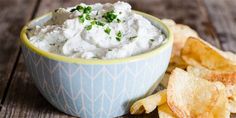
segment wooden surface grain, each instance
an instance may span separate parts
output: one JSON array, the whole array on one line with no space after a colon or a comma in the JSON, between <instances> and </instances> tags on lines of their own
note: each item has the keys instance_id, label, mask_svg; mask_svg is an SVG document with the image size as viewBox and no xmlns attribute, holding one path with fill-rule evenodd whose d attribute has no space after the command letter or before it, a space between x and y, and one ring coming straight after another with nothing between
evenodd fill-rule
<instances>
[{"instance_id":1,"label":"wooden surface grain","mask_svg":"<svg viewBox=\"0 0 236 118\"><path fill-rule=\"evenodd\" d=\"M21 28L32 15L36 1L37 0L9 0L5 1L1 0L0 3L0 9L1 7L0 14L0 64L0 109L4 99L4 95L6 94L9 82L11 80L11 76L14 69L15 63L19 54L19 36Z\"/></svg>"},{"instance_id":2,"label":"wooden surface grain","mask_svg":"<svg viewBox=\"0 0 236 118\"><path fill-rule=\"evenodd\" d=\"M81 2L92 4L98 2L104 3L107 2L114 2L117 0L61 0L57 1L53 0L7 0L13 2L17 8L13 13L22 15L15 15L19 18L16 20L14 16L9 16L5 24L0 22L0 26L7 26L14 29L10 34L4 34L7 28L0 28L0 32L5 38L0 37L0 54L4 56L4 59L0 60L0 101L1 99L1 94L5 100L2 103L2 108L0 112L0 118L16 118L20 117L29 118L55 118L64 118L71 117L57 110L46 101L39 92L34 85L25 68L21 54L19 60L16 58L19 51L19 43L16 43L19 35L19 31L23 24L32 16L33 12L38 16L55 9L59 7L65 7L72 6ZM183 0L124 0L131 4L134 9L148 13L160 18L169 18L173 19L178 23L182 23L188 25L199 33L202 38L219 48L236 52L236 23L236 13L234 9L236 6L236 0L185 0L183 3ZM149 115L134 116L126 115L118 118L153 118L158 117L157 109ZM0 8L4 7L3 10L9 9L10 3L5 0L4 2L0 1ZM8 82L9 89L5 89L7 84ZM23 10L27 7L30 11ZM0 11L0 15L5 14ZM0 17L0 21L5 19ZM8 81L10 77L13 81ZM7 91L5 93L3 96L3 91ZM38 5L38 9L34 8ZM1 48L5 46L7 49ZM21 7L17 6L21 4ZM4 42L8 42L5 45ZM10 42L15 42L11 44ZM8 15L10 14L4 13ZM18 21L18 23L14 22Z\"/></svg>"},{"instance_id":3,"label":"wooden surface grain","mask_svg":"<svg viewBox=\"0 0 236 118\"><path fill-rule=\"evenodd\" d=\"M64 114L53 107L45 100L34 85L28 74L25 70L26 70L25 65L24 65L22 56L21 55L19 62L18 62L16 70L13 76L14 80L13 78L11 85L9 89L8 94L4 103L4 107L2 109L0 113L0 117L3 118L48 118L53 117L62 118L66 118L70 116Z\"/></svg>"},{"instance_id":4,"label":"wooden surface grain","mask_svg":"<svg viewBox=\"0 0 236 118\"><path fill-rule=\"evenodd\" d=\"M206 5L209 13L209 18L210 18L216 33L219 38L221 44L223 49L229 51L236 52L236 9L235 11L236 5L236 1L234 0L205 0Z\"/></svg>"}]
</instances>

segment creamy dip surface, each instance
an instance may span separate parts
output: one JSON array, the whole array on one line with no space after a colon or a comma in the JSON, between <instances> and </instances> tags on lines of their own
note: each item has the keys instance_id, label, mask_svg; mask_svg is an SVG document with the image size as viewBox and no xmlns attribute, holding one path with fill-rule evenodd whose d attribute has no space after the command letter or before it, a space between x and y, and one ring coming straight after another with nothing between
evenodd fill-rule
<instances>
[{"instance_id":1,"label":"creamy dip surface","mask_svg":"<svg viewBox=\"0 0 236 118\"><path fill-rule=\"evenodd\" d=\"M135 13L131 10L131 6L127 3L123 2L117 2L113 4L108 3L104 4L97 3L92 5L87 5L82 3L74 7L66 8L60 8L56 10L52 13L52 19L50 20L42 26L36 26L29 29L28 36L31 43L38 48L43 50L49 52L65 56L76 58L81 58L90 59L94 58L101 59L111 59L128 57L146 52L158 47L165 41L166 37L162 31L153 25L152 26L151 22L142 16Z\"/></svg>"}]
</instances>

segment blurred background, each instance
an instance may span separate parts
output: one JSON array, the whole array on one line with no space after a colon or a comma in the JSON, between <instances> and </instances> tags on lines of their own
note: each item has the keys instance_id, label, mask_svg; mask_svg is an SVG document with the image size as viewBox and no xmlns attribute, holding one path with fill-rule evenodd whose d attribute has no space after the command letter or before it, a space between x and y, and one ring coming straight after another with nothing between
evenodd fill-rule
<instances>
[{"instance_id":1,"label":"blurred background","mask_svg":"<svg viewBox=\"0 0 236 118\"><path fill-rule=\"evenodd\" d=\"M21 55L19 38L20 30L27 22L36 17L60 7L64 7L73 6L82 2L84 3L91 4L99 2L103 3L110 2L116 2L116 0L0 0L0 111L0 116L19 117L31 117L31 115L37 113L38 115L43 117L57 115L57 111L49 104L42 97L32 83L27 72L26 72L22 57ZM133 9L145 12L153 15L159 18L164 18L173 19L175 22L188 25L199 33L202 38L220 49L236 52L236 0L124 0L132 5Z\"/></svg>"}]
</instances>

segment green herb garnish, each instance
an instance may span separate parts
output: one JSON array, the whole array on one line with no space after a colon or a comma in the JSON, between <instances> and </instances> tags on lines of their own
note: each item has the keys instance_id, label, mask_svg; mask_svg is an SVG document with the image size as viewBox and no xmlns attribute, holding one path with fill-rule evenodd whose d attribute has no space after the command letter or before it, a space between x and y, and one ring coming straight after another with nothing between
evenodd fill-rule
<instances>
[{"instance_id":1,"label":"green herb garnish","mask_svg":"<svg viewBox=\"0 0 236 118\"><path fill-rule=\"evenodd\" d=\"M117 19L117 22L120 23L122 21L119 19Z\"/></svg>"},{"instance_id":2,"label":"green herb garnish","mask_svg":"<svg viewBox=\"0 0 236 118\"><path fill-rule=\"evenodd\" d=\"M117 37L122 37L122 34L120 30L117 34Z\"/></svg>"},{"instance_id":3,"label":"green herb garnish","mask_svg":"<svg viewBox=\"0 0 236 118\"><path fill-rule=\"evenodd\" d=\"M103 31L106 32L108 34L110 34L111 29L108 27Z\"/></svg>"},{"instance_id":4,"label":"green herb garnish","mask_svg":"<svg viewBox=\"0 0 236 118\"><path fill-rule=\"evenodd\" d=\"M88 30L88 31L92 29L92 25L88 25L87 27L86 25L86 30Z\"/></svg>"},{"instance_id":5,"label":"green herb garnish","mask_svg":"<svg viewBox=\"0 0 236 118\"><path fill-rule=\"evenodd\" d=\"M86 14L85 18L86 20L90 20L91 19L90 15Z\"/></svg>"},{"instance_id":6,"label":"green herb garnish","mask_svg":"<svg viewBox=\"0 0 236 118\"><path fill-rule=\"evenodd\" d=\"M100 26L104 26L105 24L99 21L96 21L96 24Z\"/></svg>"},{"instance_id":7,"label":"green herb garnish","mask_svg":"<svg viewBox=\"0 0 236 118\"><path fill-rule=\"evenodd\" d=\"M51 46L55 46L55 43L51 43L53 44L48 44Z\"/></svg>"},{"instance_id":8,"label":"green herb garnish","mask_svg":"<svg viewBox=\"0 0 236 118\"><path fill-rule=\"evenodd\" d=\"M78 12L83 12L84 11L84 7L80 5L79 4L76 8L76 10L80 11Z\"/></svg>"},{"instance_id":9,"label":"green herb garnish","mask_svg":"<svg viewBox=\"0 0 236 118\"><path fill-rule=\"evenodd\" d=\"M69 11L72 12L73 12L77 10L77 9L74 8ZM55 10L55 12L56 12L56 11Z\"/></svg>"},{"instance_id":10,"label":"green herb garnish","mask_svg":"<svg viewBox=\"0 0 236 118\"><path fill-rule=\"evenodd\" d=\"M121 38L120 37L116 37L117 42L118 41L121 41Z\"/></svg>"},{"instance_id":11,"label":"green herb garnish","mask_svg":"<svg viewBox=\"0 0 236 118\"><path fill-rule=\"evenodd\" d=\"M93 8L89 6L85 8L84 7L83 13L87 14L91 13L92 9Z\"/></svg>"},{"instance_id":12,"label":"green herb garnish","mask_svg":"<svg viewBox=\"0 0 236 118\"><path fill-rule=\"evenodd\" d=\"M152 42L156 41L154 39L150 39L151 43Z\"/></svg>"},{"instance_id":13,"label":"green herb garnish","mask_svg":"<svg viewBox=\"0 0 236 118\"><path fill-rule=\"evenodd\" d=\"M69 12L73 12L77 10L77 11L82 12L84 13L82 14L87 14L91 13L92 9L93 8L89 6L85 7L84 7L80 5L77 5L79 6L75 6L77 7L70 10L72 11Z\"/></svg>"},{"instance_id":14,"label":"green herb garnish","mask_svg":"<svg viewBox=\"0 0 236 118\"><path fill-rule=\"evenodd\" d=\"M136 36L132 36L134 37L130 37L129 40L131 41L136 38L138 37Z\"/></svg>"},{"instance_id":15,"label":"green herb garnish","mask_svg":"<svg viewBox=\"0 0 236 118\"><path fill-rule=\"evenodd\" d=\"M95 25L96 23L96 21L92 21L91 24L91 25Z\"/></svg>"},{"instance_id":16,"label":"green herb garnish","mask_svg":"<svg viewBox=\"0 0 236 118\"><path fill-rule=\"evenodd\" d=\"M114 22L112 21L115 20L117 17L118 16L114 13L113 9L112 11L110 11L104 14L102 17L105 18L108 23Z\"/></svg>"},{"instance_id":17,"label":"green herb garnish","mask_svg":"<svg viewBox=\"0 0 236 118\"><path fill-rule=\"evenodd\" d=\"M83 15L80 15L79 18L80 23L84 23L85 20Z\"/></svg>"},{"instance_id":18,"label":"green herb garnish","mask_svg":"<svg viewBox=\"0 0 236 118\"><path fill-rule=\"evenodd\" d=\"M116 35L116 39L117 41L121 41L122 34L120 30Z\"/></svg>"}]
</instances>

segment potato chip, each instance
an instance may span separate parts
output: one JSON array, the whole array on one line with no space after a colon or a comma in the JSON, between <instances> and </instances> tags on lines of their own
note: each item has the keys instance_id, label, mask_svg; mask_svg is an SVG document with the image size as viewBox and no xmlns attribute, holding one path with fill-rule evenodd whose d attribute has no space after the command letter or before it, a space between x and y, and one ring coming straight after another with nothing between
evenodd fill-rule
<instances>
[{"instance_id":1,"label":"potato chip","mask_svg":"<svg viewBox=\"0 0 236 118\"><path fill-rule=\"evenodd\" d=\"M185 44L184 48L182 50L181 56L186 63L190 65L199 67L202 66L207 68L211 70L215 70L228 71L233 71L233 73L236 69L236 64L231 61L223 56L222 54L212 48L213 47L208 45L211 45L207 43L200 39L192 37L190 37Z\"/></svg>"},{"instance_id":2,"label":"potato chip","mask_svg":"<svg viewBox=\"0 0 236 118\"><path fill-rule=\"evenodd\" d=\"M220 94L214 108L213 107L212 111L214 114L214 118L230 118L230 111L228 110L229 108L228 98L227 98L225 89L226 89L224 85L220 82L215 82L215 84L217 87L219 91L219 95Z\"/></svg>"},{"instance_id":3,"label":"potato chip","mask_svg":"<svg viewBox=\"0 0 236 118\"><path fill-rule=\"evenodd\" d=\"M196 31L195 31L188 26L186 25L180 24L176 24L173 20L169 19L163 19L162 22L166 24L171 31L173 32L174 40L172 54L172 56L179 56L180 54L181 49L183 48L186 41L188 37L192 36L193 37L199 37Z\"/></svg>"},{"instance_id":4,"label":"potato chip","mask_svg":"<svg viewBox=\"0 0 236 118\"><path fill-rule=\"evenodd\" d=\"M236 55L234 53L230 52L222 52L223 56L229 60L235 63L236 63Z\"/></svg>"},{"instance_id":5,"label":"potato chip","mask_svg":"<svg viewBox=\"0 0 236 118\"><path fill-rule=\"evenodd\" d=\"M226 87L226 91L227 97L232 97L235 98L233 96L236 96L236 85L227 85ZM235 100L236 100L236 99L235 99Z\"/></svg>"},{"instance_id":6,"label":"potato chip","mask_svg":"<svg viewBox=\"0 0 236 118\"><path fill-rule=\"evenodd\" d=\"M226 87L226 93L228 98L229 104L229 111L232 113L236 113L236 85L229 85L227 86Z\"/></svg>"},{"instance_id":7,"label":"potato chip","mask_svg":"<svg viewBox=\"0 0 236 118\"><path fill-rule=\"evenodd\" d=\"M171 19L162 19L161 21L166 25L171 28L175 26L176 25L175 21L174 21Z\"/></svg>"},{"instance_id":8,"label":"potato chip","mask_svg":"<svg viewBox=\"0 0 236 118\"><path fill-rule=\"evenodd\" d=\"M175 56L171 57L171 59L169 65L167 69L167 72L171 73L172 71L173 70L177 67L182 69L186 69L188 65L187 65L183 59L179 56Z\"/></svg>"},{"instance_id":9,"label":"potato chip","mask_svg":"<svg viewBox=\"0 0 236 118\"><path fill-rule=\"evenodd\" d=\"M235 72L219 71L215 71L209 70L205 68L201 68L189 66L187 69L188 72L198 77L200 77L207 80L215 82L215 81L219 81L226 85L236 85L236 70Z\"/></svg>"},{"instance_id":10,"label":"potato chip","mask_svg":"<svg viewBox=\"0 0 236 118\"><path fill-rule=\"evenodd\" d=\"M207 42L199 38L198 39L213 50L220 54L222 56L226 59L230 61L231 63L236 64L236 55L234 53L227 51L223 51L213 46Z\"/></svg>"},{"instance_id":11,"label":"potato chip","mask_svg":"<svg viewBox=\"0 0 236 118\"><path fill-rule=\"evenodd\" d=\"M167 103L163 104L159 106L158 107L158 112L159 118L177 118L177 116L172 112Z\"/></svg>"},{"instance_id":12,"label":"potato chip","mask_svg":"<svg viewBox=\"0 0 236 118\"><path fill-rule=\"evenodd\" d=\"M236 113L236 96L231 96L233 97L230 97L228 101L229 101L229 107L228 108L229 112L234 113Z\"/></svg>"},{"instance_id":13,"label":"potato chip","mask_svg":"<svg viewBox=\"0 0 236 118\"><path fill-rule=\"evenodd\" d=\"M170 76L168 85L167 90L167 102L172 111L179 117L184 118L196 117L213 118L228 118L230 114L229 115L228 107L228 103L225 91L225 87L222 83L218 82L210 82L204 79L199 78L194 76L195 75L190 74L183 70L178 68L176 68L172 73Z\"/></svg>"},{"instance_id":14,"label":"potato chip","mask_svg":"<svg viewBox=\"0 0 236 118\"><path fill-rule=\"evenodd\" d=\"M226 51L223 51L213 46L207 42L203 40L201 40L201 41L211 48L222 56L226 59L227 59L233 63L236 64L236 55L234 53Z\"/></svg>"},{"instance_id":15,"label":"potato chip","mask_svg":"<svg viewBox=\"0 0 236 118\"><path fill-rule=\"evenodd\" d=\"M188 72L196 76L213 82L217 81L221 82L226 85L226 96L228 97L229 105L229 111L232 113L236 113L236 72L232 72L216 71L212 71L205 68L201 68L193 67L189 66L187 69Z\"/></svg>"},{"instance_id":16,"label":"potato chip","mask_svg":"<svg viewBox=\"0 0 236 118\"><path fill-rule=\"evenodd\" d=\"M159 105L166 103L166 96L167 96L166 94L167 90L165 89L166 90L162 90L158 92L157 93L147 97L147 98L142 99L137 101L131 106L130 111L131 114L141 114L145 112L145 113L149 113L151 112Z\"/></svg>"},{"instance_id":17,"label":"potato chip","mask_svg":"<svg viewBox=\"0 0 236 118\"><path fill-rule=\"evenodd\" d=\"M180 55L181 50L184 46L185 43L188 38L188 37L192 36L193 37L198 37L198 34L188 26L187 25L177 24L174 28L176 29L173 29L174 40L172 53L175 55Z\"/></svg>"},{"instance_id":18,"label":"potato chip","mask_svg":"<svg viewBox=\"0 0 236 118\"><path fill-rule=\"evenodd\" d=\"M187 65L184 61L180 56L180 52L184 45L188 37L192 36L194 37L198 37L198 34L192 29L188 26L180 24L176 24L173 20L169 19L162 19L162 22L166 24L173 33L174 37L174 43L173 45L172 56L170 60L170 63L168 67L167 72L170 72L177 67L179 68L186 69Z\"/></svg>"}]
</instances>

